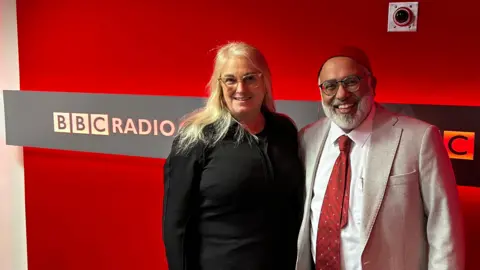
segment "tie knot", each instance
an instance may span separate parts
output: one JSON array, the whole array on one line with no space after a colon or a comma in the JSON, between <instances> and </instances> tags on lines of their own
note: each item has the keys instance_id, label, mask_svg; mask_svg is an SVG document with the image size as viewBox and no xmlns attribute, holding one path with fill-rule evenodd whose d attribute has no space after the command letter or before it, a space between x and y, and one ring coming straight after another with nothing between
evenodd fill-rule
<instances>
[{"instance_id":1,"label":"tie knot","mask_svg":"<svg viewBox=\"0 0 480 270\"><path fill-rule=\"evenodd\" d=\"M339 147L341 152L345 151L349 151L350 146L351 142L350 138L348 136L344 135L343 134L340 138L339 136L339 143L338 141Z\"/></svg>"}]
</instances>

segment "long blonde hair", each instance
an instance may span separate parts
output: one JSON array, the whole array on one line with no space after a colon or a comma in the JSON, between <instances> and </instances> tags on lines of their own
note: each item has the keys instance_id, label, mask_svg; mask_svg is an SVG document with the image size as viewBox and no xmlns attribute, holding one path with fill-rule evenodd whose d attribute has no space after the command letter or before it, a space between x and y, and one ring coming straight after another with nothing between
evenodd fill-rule
<instances>
[{"instance_id":1,"label":"long blonde hair","mask_svg":"<svg viewBox=\"0 0 480 270\"><path fill-rule=\"evenodd\" d=\"M271 73L266 60L262 53L256 48L243 42L230 42L218 48L215 59L213 72L207 86L209 90L210 94L204 107L185 116L180 128L177 136L178 142L177 149L181 152L189 150L194 145L200 141L204 143L208 146L213 146L225 137L230 127L236 120L231 114L224 102L222 87L219 80L224 65L231 57L240 56L247 58L257 70L261 71L266 93L262 104L263 108L271 112L276 111L272 95ZM244 135L244 129L240 127L235 134L235 140L240 141ZM210 136L205 136L205 128L210 125L213 129Z\"/></svg>"}]
</instances>

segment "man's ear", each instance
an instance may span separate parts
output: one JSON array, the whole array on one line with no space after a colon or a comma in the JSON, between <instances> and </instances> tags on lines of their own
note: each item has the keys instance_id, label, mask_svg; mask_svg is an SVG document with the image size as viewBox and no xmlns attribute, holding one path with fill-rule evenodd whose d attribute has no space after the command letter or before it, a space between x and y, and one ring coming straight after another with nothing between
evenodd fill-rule
<instances>
[{"instance_id":1,"label":"man's ear","mask_svg":"<svg viewBox=\"0 0 480 270\"><path fill-rule=\"evenodd\" d=\"M370 78L370 85L372 89L374 95L375 97L376 93L377 80L375 76L371 75Z\"/></svg>"}]
</instances>

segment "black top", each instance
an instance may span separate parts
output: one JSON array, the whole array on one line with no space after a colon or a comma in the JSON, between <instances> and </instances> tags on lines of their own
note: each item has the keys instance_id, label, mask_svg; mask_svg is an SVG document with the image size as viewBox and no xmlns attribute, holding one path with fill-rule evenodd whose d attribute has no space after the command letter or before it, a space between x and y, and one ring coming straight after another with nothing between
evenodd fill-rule
<instances>
[{"instance_id":1,"label":"black top","mask_svg":"<svg viewBox=\"0 0 480 270\"><path fill-rule=\"evenodd\" d=\"M302 216L302 195L304 184L304 173L298 154L297 129L289 119L278 114L265 113L266 122L264 131L258 134L259 142L246 140L237 145L233 139L233 134L237 124L231 127L231 131L217 146L207 149L201 142L195 146L189 154L176 154L176 140L173 144L172 149L164 167L165 193L164 197L163 236L167 258L170 270L294 270L297 252L297 238Z\"/></svg>"}]
</instances>

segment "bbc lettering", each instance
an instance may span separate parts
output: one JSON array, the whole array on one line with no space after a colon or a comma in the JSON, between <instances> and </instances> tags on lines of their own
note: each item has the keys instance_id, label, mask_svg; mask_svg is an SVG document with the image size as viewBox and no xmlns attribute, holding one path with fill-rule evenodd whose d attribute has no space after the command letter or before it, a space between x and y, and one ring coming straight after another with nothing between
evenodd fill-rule
<instances>
[{"instance_id":1,"label":"bbc lettering","mask_svg":"<svg viewBox=\"0 0 480 270\"><path fill-rule=\"evenodd\" d=\"M106 114L73 113L63 112L54 112L53 116L54 132L59 133L82 134L107 136L113 134L156 135L161 135L169 137L174 135L176 130L174 123L169 120L160 121L156 119L152 120L144 119L137 119L127 118L123 119L116 117L110 117Z\"/></svg>"},{"instance_id":2,"label":"bbc lettering","mask_svg":"<svg viewBox=\"0 0 480 270\"><path fill-rule=\"evenodd\" d=\"M446 130L443 132L444 136L444 144L447 150L449 157L453 159L474 160L475 142L475 132L451 131Z\"/></svg>"},{"instance_id":3,"label":"bbc lettering","mask_svg":"<svg viewBox=\"0 0 480 270\"><path fill-rule=\"evenodd\" d=\"M53 112L54 120L54 132L65 133L87 134L100 135L109 135L108 115L104 114L97 114L75 113L69 113Z\"/></svg>"}]
</instances>

